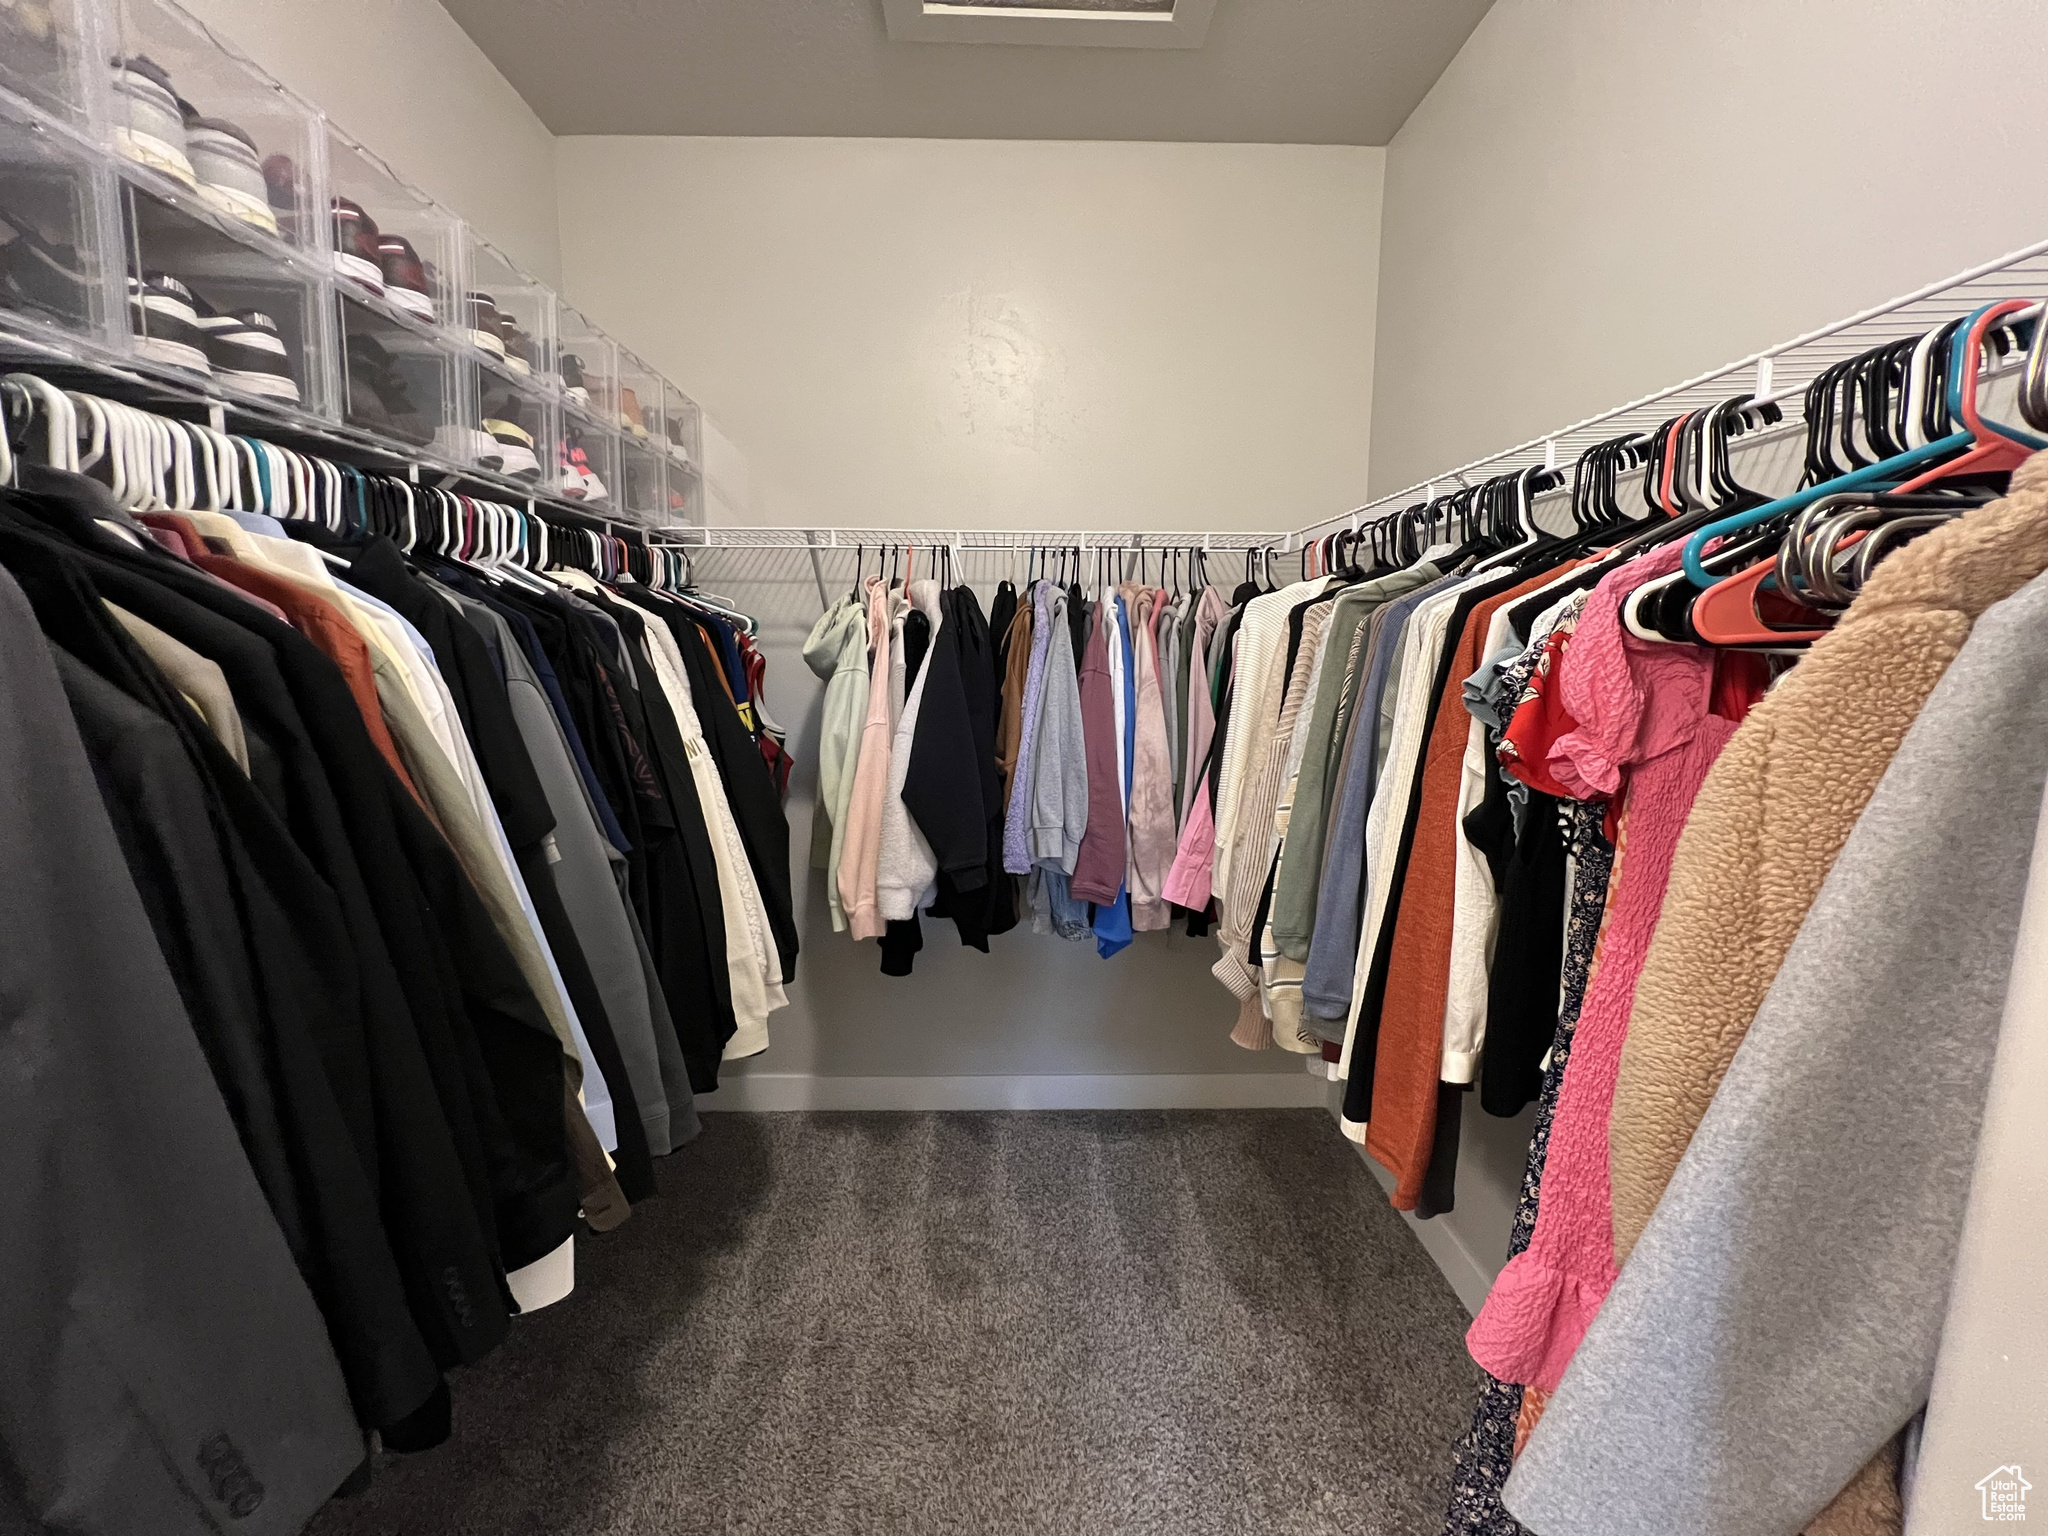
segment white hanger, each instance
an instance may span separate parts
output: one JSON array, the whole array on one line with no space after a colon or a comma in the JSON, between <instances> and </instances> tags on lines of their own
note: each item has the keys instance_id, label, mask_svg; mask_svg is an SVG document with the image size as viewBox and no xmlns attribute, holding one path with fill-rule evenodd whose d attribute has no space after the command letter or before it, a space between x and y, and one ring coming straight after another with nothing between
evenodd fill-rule
<instances>
[{"instance_id":1,"label":"white hanger","mask_svg":"<svg viewBox=\"0 0 2048 1536\"><path fill-rule=\"evenodd\" d=\"M202 451L200 456L206 465L206 510L222 511L239 503L239 487L233 447L224 434L216 432L207 426L193 425L192 432Z\"/></svg>"},{"instance_id":2,"label":"white hanger","mask_svg":"<svg viewBox=\"0 0 2048 1536\"><path fill-rule=\"evenodd\" d=\"M133 411L120 402L104 401L103 405L108 421L108 444L110 468L115 471L115 497L123 507L132 510L147 505L149 471L146 454L140 442L141 429Z\"/></svg>"},{"instance_id":3,"label":"white hanger","mask_svg":"<svg viewBox=\"0 0 2048 1536\"><path fill-rule=\"evenodd\" d=\"M107 418L101 402L94 397L82 394L71 394L70 398L75 412L82 415L89 424L91 434L85 451L79 456L78 465L81 473L95 467L106 454L108 445Z\"/></svg>"},{"instance_id":4,"label":"white hanger","mask_svg":"<svg viewBox=\"0 0 2048 1536\"><path fill-rule=\"evenodd\" d=\"M174 484L173 509L183 511L195 509L196 499L193 441L182 422L166 421L164 425L170 436L173 455Z\"/></svg>"},{"instance_id":5,"label":"white hanger","mask_svg":"<svg viewBox=\"0 0 2048 1536\"><path fill-rule=\"evenodd\" d=\"M46 381L32 374L15 373L4 376L23 388L34 403L42 405L45 422L45 461L52 469L77 471L76 414L65 394Z\"/></svg>"}]
</instances>

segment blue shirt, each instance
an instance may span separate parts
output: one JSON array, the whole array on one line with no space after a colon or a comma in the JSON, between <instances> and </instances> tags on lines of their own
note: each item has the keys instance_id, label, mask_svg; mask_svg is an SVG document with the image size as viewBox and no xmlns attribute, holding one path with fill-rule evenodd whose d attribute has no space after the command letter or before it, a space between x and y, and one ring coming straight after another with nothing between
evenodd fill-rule
<instances>
[{"instance_id":1,"label":"blue shirt","mask_svg":"<svg viewBox=\"0 0 2048 1536\"><path fill-rule=\"evenodd\" d=\"M1123 661L1124 745L1121 786L1127 827L1135 746L1136 705L1135 670L1135 653L1127 609L1121 595L1113 599L1117 628L1117 641L1121 644ZM1106 959L1126 948L1134 938L1127 887L1121 882L1116 899L1110 906L1098 908L1095 925L1099 956Z\"/></svg>"}]
</instances>

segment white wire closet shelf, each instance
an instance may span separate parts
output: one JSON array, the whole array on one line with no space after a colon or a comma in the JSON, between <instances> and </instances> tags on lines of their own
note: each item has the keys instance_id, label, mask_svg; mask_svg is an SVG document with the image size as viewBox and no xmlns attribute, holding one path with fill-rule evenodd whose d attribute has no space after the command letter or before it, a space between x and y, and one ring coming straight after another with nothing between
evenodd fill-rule
<instances>
[{"instance_id":1,"label":"white wire closet shelf","mask_svg":"<svg viewBox=\"0 0 2048 1536\"><path fill-rule=\"evenodd\" d=\"M1777 401L1784 410L1788 430L1798 430L1802 392L1825 369L1883 343L1926 331L1993 302L2048 295L2048 240L2044 240L1612 409L1381 495L1350 511L1306 525L1283 536L1282 549L1339 528L1354 526L1527 465L1569 469L1579 456L1596 444L1625 435L1644 436L1675 416L1706 408L1745 389L1761 401Z\"/></svg>"},{"instance_id":2,"label":"white wire closet shelf","mask_svg":"<svg viewBox=\"0 0 2048 1536\"><path fill-rule=\"evenodd\" d=\"M1643 437L1674 416L1697 410L1744 391L1782 405L1786 426L1753 436L1753 445L1800 431L1802 391L1826 368L1879 344L1933 328L1992 301L2048 296L2048 240L2044 240L1648 395L1374 498L1355 509L1288 530L1236 531L1085 530L715 526L656 530L691 549L819 549L904 546L990 550L1079 548L1085 551L1200 548L1215 551L1271 547L1291 553L1312 537L1368 521L1529 464L1568 469L1587 448L1624 434Z\"/></svg>"},{"instance_id":3,"label":"white wire closet shelf","mask_svg":"<svg viewBox=\"0 0 2048 1536\"><path fill-rule=\"evenodd\" d=\"M1007 529L930 527L904 528L865 528L719 525L656 527L646 531L688 549L802 549L816 551L906 547L936 549L1013 551L1078 549L1084 552L1178 549L1239 550L1265 548L1277 539L1273 531L1214 531Z\"/></svg>"}]
</instances>

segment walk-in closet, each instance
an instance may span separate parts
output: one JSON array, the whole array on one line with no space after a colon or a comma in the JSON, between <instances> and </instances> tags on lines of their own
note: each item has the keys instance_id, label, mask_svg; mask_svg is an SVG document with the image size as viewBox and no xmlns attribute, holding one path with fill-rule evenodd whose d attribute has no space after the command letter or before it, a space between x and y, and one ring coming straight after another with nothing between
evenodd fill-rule
<instances>
[{"instance_id":1,"label":"walk-in closet","mask_svg":"<svg viewBox=\"0 0 2048 1536\"><path fill-rule=\"evenodd\" d=\"M13 1536L1947 1536L2048 1518L2048 1335L2039 1234L2047 1228L2048 708L2048 29L2029 0L1668 0L678 0L0 0L0 1505Z\"/></svg>"}]
</instances>

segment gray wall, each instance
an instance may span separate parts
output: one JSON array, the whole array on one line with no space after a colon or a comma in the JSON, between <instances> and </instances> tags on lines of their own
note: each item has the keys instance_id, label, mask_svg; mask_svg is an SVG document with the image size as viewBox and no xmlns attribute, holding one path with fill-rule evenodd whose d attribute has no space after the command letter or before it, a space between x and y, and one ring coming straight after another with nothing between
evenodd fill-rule
<instances>
[{"instance_id":1,"label":"gray wall","mask_svg":"<svg viewBox=\"0 0 2048 1536\"><path fill-rule=\"evenodd\" d=\"M858 139L563 138L558 149L565 287L583 310L696 395L749 459L753 521L802 525L1278 529L1346 510L1366 482L1383 150L1332 146Z\"/></svg>"},{"instance_id":2,"label":"gray wall","mask_svg":"<svg viewBox=\"0 0 2048 1536\"><path fill-rule=\"evenodd\" d=\"M1499 0L1388 148L1372 442L1374 494L1385 493L1693 375L2048 236L2048 17L2038 0L1766 0L1645 4L1624 0Z\"/></svg>"}]
</instances>

